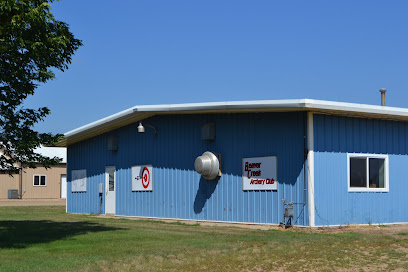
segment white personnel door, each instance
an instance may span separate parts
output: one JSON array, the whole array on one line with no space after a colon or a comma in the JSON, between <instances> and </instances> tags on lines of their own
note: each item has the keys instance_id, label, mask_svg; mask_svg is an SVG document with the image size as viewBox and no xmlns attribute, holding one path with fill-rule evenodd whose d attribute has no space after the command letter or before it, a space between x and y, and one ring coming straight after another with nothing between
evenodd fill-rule
<instances>
[{"instance_id":1,"label":"white personnel door","mask_svg":"<svg viewBox=\"0 0 408 272\"><path fill-rule=\"evenodd\" d=\"M67 183L66 176L67 175L63 174L61 176L61 197L62 199L66 199L67 195Z\"/></svg>"},{"instance_id":2,"label":"white personnel door","mask_svg":"<svg viewBox=\"0 0 408 272\"><path fill-rule=\"evenodd\" d=\"M113 165L113 167L106 167L105 174L105 214L115 214L115 200L116 180L116 169Z\"/></svg>"}]
</instances>

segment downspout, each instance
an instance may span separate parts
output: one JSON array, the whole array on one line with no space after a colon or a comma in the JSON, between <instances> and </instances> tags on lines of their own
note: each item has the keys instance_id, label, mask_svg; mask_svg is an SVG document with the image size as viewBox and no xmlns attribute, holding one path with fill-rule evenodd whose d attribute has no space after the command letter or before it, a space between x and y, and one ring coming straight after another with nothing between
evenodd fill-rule
<instances>
[{"instance_id":1,"label":"downspout","mask_svg":"<svg viewBox=\"0 0 408 272\"><path fill-rule=\"evenodd\" d=\"M20 162L19 178L19 197L21 200L23 196L22 189L22 183L23 177L22 179L23 171L22 165Z\"/></svg>"},{"instance_id":2,"label":"downspout","mask_svg":"<svg viewBox=\"0 0 408 272\"><path fill-rule=\"evenodd\" d=\"M315 227L315 216L314 181L314 142L313 119L313 112L307 112L307 138L308 152L307 157L308 179L308 205L309 225L311 227Z\"/></svg>"}]
</instances>

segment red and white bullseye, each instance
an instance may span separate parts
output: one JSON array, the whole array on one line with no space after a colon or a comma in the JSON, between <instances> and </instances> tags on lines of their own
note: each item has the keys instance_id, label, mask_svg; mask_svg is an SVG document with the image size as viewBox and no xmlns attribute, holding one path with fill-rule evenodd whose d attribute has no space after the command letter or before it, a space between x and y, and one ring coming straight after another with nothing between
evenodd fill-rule
<instances>
[{"instance_id":1,"label":"red and white bullseye","mask_svg":"<svg viewBox=\"0 0 408 272\"><path fill-rule=\"evenodd\" d=\"M149 185L150 181L150 173L147 167L144 167L144 168L142 172L142 182L143 188L147 189Z\"/></svg>"}]
</instances>

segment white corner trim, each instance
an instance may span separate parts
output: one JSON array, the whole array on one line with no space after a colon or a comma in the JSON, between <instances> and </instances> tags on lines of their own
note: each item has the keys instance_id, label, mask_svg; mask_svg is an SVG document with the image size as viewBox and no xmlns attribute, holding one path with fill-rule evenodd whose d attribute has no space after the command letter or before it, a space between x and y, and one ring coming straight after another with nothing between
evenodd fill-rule
<instances>
[{"instance_id":1,"label":"white corner trim","mask_svg":"<svg viewBox=\"0 0 408 272\"><path fill-rule=\"evenodd\" d=\"M308 181L308 204L309 226L311 227L315 227L315 210L314 187L314 143L313 120L313 112L307 112L307 146L308 150L307 157Z\"/></svg>"}]
</instances>

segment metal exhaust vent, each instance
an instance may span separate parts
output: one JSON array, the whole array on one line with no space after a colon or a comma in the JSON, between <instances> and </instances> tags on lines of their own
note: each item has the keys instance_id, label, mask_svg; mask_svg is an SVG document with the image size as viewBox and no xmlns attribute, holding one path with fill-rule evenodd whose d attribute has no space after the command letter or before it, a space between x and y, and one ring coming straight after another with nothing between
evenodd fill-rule
<instances>
[{"instance_id":1,"label":"metal exhaust vent","mask_svg":"<svg viewBox=\"0 0 408 272\"><path fill-rule=\"evenodd\" d=\"M381 97L381 106L385 106L385 94L387 90L388 89L382 88L380 89Z\"/></svg>"},{"instance_id":2,"label":"metal exhaust vent","mask_svg":"<svg viewBox=\"0 0 408 272\"><path fill-rule=\"evenodd\" d=\"M220 164L218 159L216 155L211 152L207 151L202 154L202 155L197 157L195 161L194 166L195 170L200 174L206 179L211 180L215 179L219 174L220 172Z\"/></svg>"}]
</instances>

